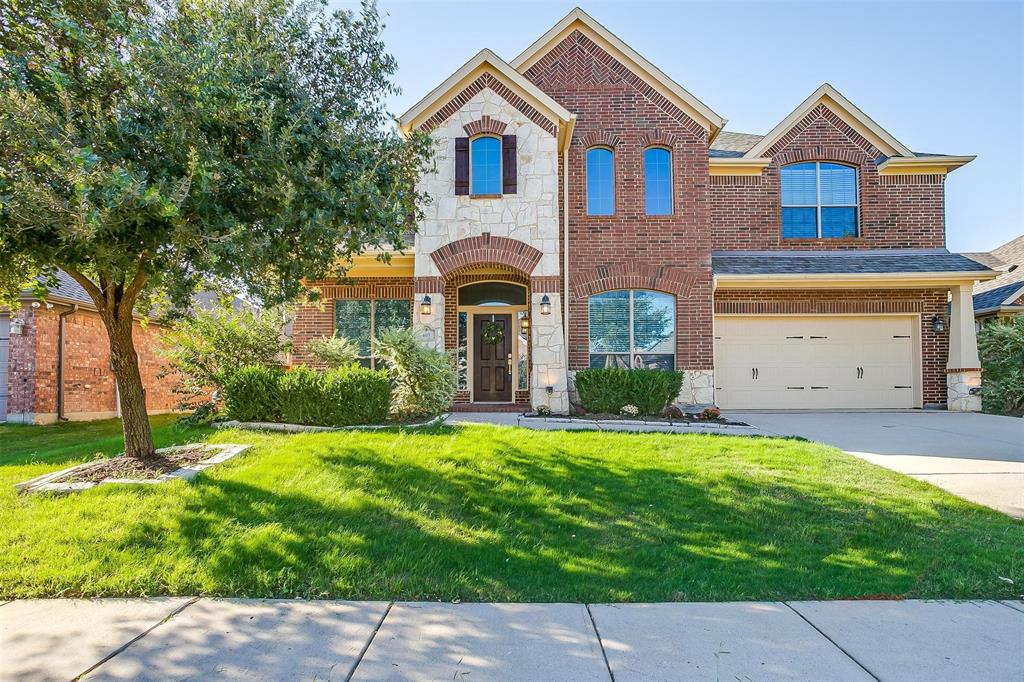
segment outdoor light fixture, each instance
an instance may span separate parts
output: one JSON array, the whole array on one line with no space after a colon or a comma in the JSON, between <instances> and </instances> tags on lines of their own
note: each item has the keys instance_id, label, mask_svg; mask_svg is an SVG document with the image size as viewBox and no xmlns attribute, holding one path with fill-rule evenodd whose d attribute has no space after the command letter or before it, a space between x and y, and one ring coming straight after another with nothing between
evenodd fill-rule
<instances>
[{"instance_id":1,"label":"outdoor light fixture","mask_svg":"<svg viewBox=\"0 0 1024 682\"><path fill-rule=\"evenodd\" d=\"M530 321L528 317L523 317L520 321L521 330L524 332L528 331L530 325Z\"/></svg>"},{"instance_id":2,"label":"outdoor light fixture","mask_svg":"<svg viewBox=\"0 0 1024 682\"><path fill-rule=\"evenodd\" d=\"M945 331L945 324L942 318L938 315L934 315L931 320L931 325L934 332L940 333Z\"/></svg>"},{"instance_id":3,"label":"outdoor light fixture","mask_svg":"<svg viewBox=\"0 0 1024 682\"><path fill-rule=\"evenodd\" d=\"M425 295L422 300L421 305L421 314L427 316L431 315L431 299L429 295Z\"/></svg>"},{"instance_id":4,"label":"outdoor light fixture","mask_svg":"<svg viewBox=\"0 0 1024 682\"><path fill-rule=\"evenodd\" d=\"M546 294L542 296L540 307L540 313L543 315L549 315L551 312L551 304L549 296Z\"/></svg>"}]
</instances>

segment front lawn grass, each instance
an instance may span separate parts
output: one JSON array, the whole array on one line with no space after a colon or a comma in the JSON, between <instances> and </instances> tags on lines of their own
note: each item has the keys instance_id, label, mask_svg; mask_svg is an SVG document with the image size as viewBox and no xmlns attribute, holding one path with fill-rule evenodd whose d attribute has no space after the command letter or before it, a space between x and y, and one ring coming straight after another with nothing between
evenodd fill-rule
<instances>
[{"instance_id":1,"label":"front lawn grass","mask_svg":"<svg viewBox=\"0 0 1024 682\"><path fill-rule=\"evenodd\" d=\"M12 484L120 447L116 422L38 427L0 427L0 597L188 595L489 601L631 601L813 599L851 597L1018 598L1024 581L1024 524L926 484L868 464L827 446L794 440L697 435L548 432L487 426L441 427L426 431L349 432L291 435L178 428L167 418L154 418L158 445L197 440L252 443L256 447L192 481L155 486L105 486L66 497L17 495Z\"/></svg>"}]
</instances>

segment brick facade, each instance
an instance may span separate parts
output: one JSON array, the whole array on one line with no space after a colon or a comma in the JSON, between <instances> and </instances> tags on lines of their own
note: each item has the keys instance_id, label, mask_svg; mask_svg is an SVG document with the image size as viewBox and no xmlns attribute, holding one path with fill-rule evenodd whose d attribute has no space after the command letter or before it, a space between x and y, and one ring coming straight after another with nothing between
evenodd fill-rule
<instances>
[{"instance_id":1,"label":"brick facade","mask_svg":"<svg viewBox=\"0 0 1024 682\"><path fill-rule=\"evenodd\" d=\"M57 399L59 315L68 308L60 305L50 309L25 306L11 317L25 321L22 334L10 338L8 415L11 421L29 420L38 424L56 421L58 410ZM117 413L116 383L110 367L108 338L99 314L88 310L79 310L65 317L64 362L64 416L71 420L115 417ZM151 414L174 411L180 398L174 393L178 378L167 372L165 361L157 354L162 328L155 324L143 325L136 322L133 334L146 396L147 409Z\"/></svg>"}]
</instances>

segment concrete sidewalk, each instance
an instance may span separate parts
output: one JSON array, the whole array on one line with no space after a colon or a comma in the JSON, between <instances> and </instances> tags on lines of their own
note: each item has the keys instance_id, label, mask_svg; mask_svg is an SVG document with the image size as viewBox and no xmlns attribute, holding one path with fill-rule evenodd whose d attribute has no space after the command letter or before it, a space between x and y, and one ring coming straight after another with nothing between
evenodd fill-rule
<instances>
[{"instance_id":1,"label":"concrete sidewalk","mask_svg":"<svg viewBox=\"0 0 1024 682\"><path fill-rule=\"evenodd\" d=\"M955 680L1020 681L1024 676L1024 602L965 602L883 601L626 604L469 604L167 598L163 599L31 600L0 604L0 680L138 679L325 680L648 680Z\"/></svg>"}]
</instances>

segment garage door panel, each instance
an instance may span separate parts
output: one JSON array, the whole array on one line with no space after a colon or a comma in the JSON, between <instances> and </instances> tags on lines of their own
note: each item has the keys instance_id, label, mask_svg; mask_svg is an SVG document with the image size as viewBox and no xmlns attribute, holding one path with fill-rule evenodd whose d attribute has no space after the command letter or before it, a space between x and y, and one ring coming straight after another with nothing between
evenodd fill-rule
<instances>
[{"instance_id":1,"label":"garage door panel","mask_svg":"<svg viewBox=\"0 0 1024 682\"><path fill-rule=\"evenodd\" d=\"M914 407L916 400L917 355L912 334L914 319L909 317L851 317L822 315L801 317L716 317L715 365L716 379L716 397L720 406L738 409L810 409L815 408Z\"/></svg>"}]
</instances>

